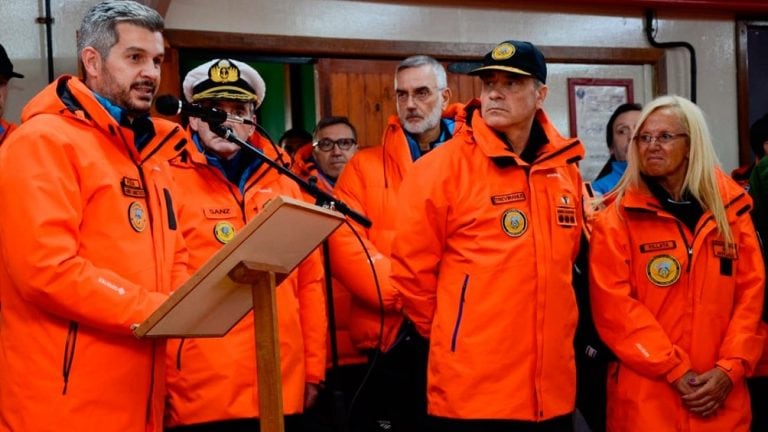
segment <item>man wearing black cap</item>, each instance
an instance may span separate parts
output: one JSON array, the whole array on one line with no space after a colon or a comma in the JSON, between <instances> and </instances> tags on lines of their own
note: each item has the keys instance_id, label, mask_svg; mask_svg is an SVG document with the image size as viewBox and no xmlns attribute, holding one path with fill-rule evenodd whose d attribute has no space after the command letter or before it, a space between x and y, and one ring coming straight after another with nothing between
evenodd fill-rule
<instances>
[{"instance_id":1,"label":"man wearing black cap","mask_svg":"<svg viewBox=\"0 0 768 432\"><path fill-rule=\"evenodd\" d=\"M469 73L482 80L481 97L466 104L456 121L464 124L452 139L419 160L403 181L392 256L392 277L406 313L421 334L429 338L428 409L434 431L571 431L575 397L575 374L573 340L577 319L577 309L571 284L571 269L578 250L581 228L581 179L577 164L585 152L579 140L562 138L542 108L547 93L545 60L541 52L531 43L511 40L501 43L485 56L482 66Z\"/></svg>"},{"instance_id":2,"label":"man wearing black cap","mask_svg":"<svg viewBox=\"0 0 768 432\"><path fill-rule=\"evenodd\" d=\"M15 126L15 125L4 120L4 110L7 98L8 90L8 83L11 78L25 78L22 74L15 72L12 64L8 56L4 47L0 44L0 146Z\"/></svg>"}]
</instances>

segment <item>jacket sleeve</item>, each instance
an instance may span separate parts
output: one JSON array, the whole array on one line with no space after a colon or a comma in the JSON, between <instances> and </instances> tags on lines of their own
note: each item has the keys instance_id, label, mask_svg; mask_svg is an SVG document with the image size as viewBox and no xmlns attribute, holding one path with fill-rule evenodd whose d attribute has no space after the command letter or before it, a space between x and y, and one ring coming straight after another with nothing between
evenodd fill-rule
<instances>
[{"instance_id":1,"label":"jacket sleeve","mask_svg":"<svg viewBox=\"0 0 768 432\"><path fill-rule=\"evenodd\" d=\"M46 136L38 131L45 125L36 128L20 128L10 142L5 144L0 153L0 242L4 259L3 265L24 299L49 313L110 332L129 334L131 325L143 321L168 297L165 293L153 292L126 279L108 268L99 267L79 254L81 242L80 226L86 199L81 193L73 148L62 144L62 136Z\"/></svg>"},{"instance_id":2,"label":"jacket sleeve","mask_svg":"<svg viewBox=\"0 0 768 432\"><path fill-rule=\"evenodd\" d=\"M735 295L731 316L720 350L720 359L716 362L718 366L728 374L733 382L737 382L745 376L751 375L761 354L765 335L758 328L762 311L764 294L765 276L761 251L749 216L745 215L738 219L734 232L738 233L739 238L735 239L739 247L734 274L737 278L736 282Z\"/></svg>"},{"instance_id":3,"label":"jacket sleeve","mask_svg":"<svg viewBox=\"0 0 768 432\"><path fill-rule=\"evenodd\" d=\"M420 334L429 338L436 305L438 274L442 251L445 243L446 207L435 184L445 183L431 176L427 179L423 173L425 168L413 169L411 176L406 177L401 186L399 203L402 203L402 209L398 216L396 233L392 253L392 282L401 298L404 312L413 323Z\"/></svg>"},{"instance_id":4,"label":"jacket sleeve","mask_svg":"<svg viewBox=\"0 0 768 432\"><path fill-rule=\"evenodd\" d=\"M334 277L347 288L356 299L371 308L378 309L382 304L385 311L399 311L399 303L394 289L390 283L390 259L379 251L370 239L370 231L348 218L346 222L329 237L332 269ZM364 168L359 162L361 158L353 157L342 172L334 188L334 195L354 210L366 216L363 196L366 190L364 182Z\"/></svg>"},{"instance_id":5,"label":"jacket sleeve","mask_svg":"<svg viewBox=\"0 0 768 432\"><path fill-rule=\"evenodd\" d=\"M592 238L590 244L590 265L589 270L591 303L594 321L601 338L622 362L640 374L653 378L664 378L671 383L684 375L692 367L688 354L672 343L664 330L647 307L633 295L633 288L631 284L631 274L633 263L629 242L626 216L619 216L615 203L598 215L593 227Z\"/></svg>"},{"instance_id":6,"label":"jacket sleeve","mask_svg":"<svg viewBox=\"0 0 768 432\"><path fill-rule=\"evenodd\" d=\"M312 383L321 383L325 378L328 326L326 308L326 298L323 283L323 273L320 252L318 248L298 266L298 294L300 321L304 342L306 381Z\"/></svg>"}]
</instances>

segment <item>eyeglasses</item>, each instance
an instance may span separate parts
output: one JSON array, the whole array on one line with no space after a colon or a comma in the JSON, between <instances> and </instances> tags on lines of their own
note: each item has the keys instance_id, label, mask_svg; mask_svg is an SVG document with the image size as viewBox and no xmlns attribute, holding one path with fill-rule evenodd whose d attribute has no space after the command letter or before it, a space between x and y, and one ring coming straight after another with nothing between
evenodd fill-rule
<instances>
[{"instance_id":1,"label":"eyeglasses","mask_svg":"<svg viewBox=\"0 0 768 432\"><path fill-rule=\"evenodd\" d=\"M312 145L321 151L326 152L331 152L334 146L338 146L339 150L345 151L350 149L356 144L356 140L353 138L342 138L337 140L333 140L329 138L323 138L319 140L314 142Z\"/></svg>"},{"instance_id":2,"label":"eyeglasses","mask_svg":"<svg viewBox=\"0 0 768 432\"><path fill-rule=\"evenodd\" d=\"M428 87L421 87L410 93L404 90L396 90L396 96L398 103L406 103L410 97L419 102L423 102L427 100L432 96L434 92ZM437 93L443 89L436 89Z\"/></svg>"},{"instance_id":3,"label":"eyeglasses","mask_svg":"<svg viewBox=\"0 0 768 432\"><path fill-rule=\"evenodd\" d=\"M650 145L657 141L660 145L665 145L670 143L676 139L689 136L685 133L672 134L672 133L665 132L655 136L650 134L643 134L635 136L635 139L638 143L646 145Z\"/></svg>"}]
</instances>

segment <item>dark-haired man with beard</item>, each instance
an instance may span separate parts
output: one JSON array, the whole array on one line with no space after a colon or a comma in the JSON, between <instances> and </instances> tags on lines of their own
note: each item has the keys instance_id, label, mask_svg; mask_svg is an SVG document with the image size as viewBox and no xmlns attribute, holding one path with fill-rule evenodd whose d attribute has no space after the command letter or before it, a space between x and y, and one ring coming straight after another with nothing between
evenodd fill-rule
<instances>
[{"instance_id":1,"label":"dark-haired man with beard","mask_svg":"<svg viewBox=\"0 0 768 432\"><path fill-rule=\"evenodd\" d=\"M0 337L0 431L134 431L157 432L162 431L165 345L162 341L137 339L132 332L133 325L146 319L186 277L186 249L175 219L173 184L161 147L172 148L184 142L186 133L176 124L148 116L160 79L160 66L164 58L163 19L156 11L133 1L104 1L87 11L78 33L77 47L84 78L64 75L37 94L23 110L22 124L3 145L0 154L0 300L3 309Z\"/></svg>"}]
</instances>

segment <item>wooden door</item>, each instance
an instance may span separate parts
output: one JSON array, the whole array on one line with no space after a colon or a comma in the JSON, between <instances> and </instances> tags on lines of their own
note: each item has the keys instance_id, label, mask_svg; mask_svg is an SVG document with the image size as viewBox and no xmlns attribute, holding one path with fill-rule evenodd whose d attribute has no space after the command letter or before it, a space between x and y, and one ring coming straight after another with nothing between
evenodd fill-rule
<instances>
[{"instance_id":1,"label":"wooden door","mask_svg":"<svg viewBox=\"0 0 768 432\"><path fill-rule=\"evenodd\" d=\"M361 147L379 145L388 117L396 114L394 90L394 73L399 61L385 60L363 60L329 59L325 58L318 61L318 89L320 112L321 116L347 116L358 131L358 141ZM480 82L473 77L448 72L448 85L452 90L453 94L451 102L465 102L479 94Z\"/></svg>"}]
</instances>

